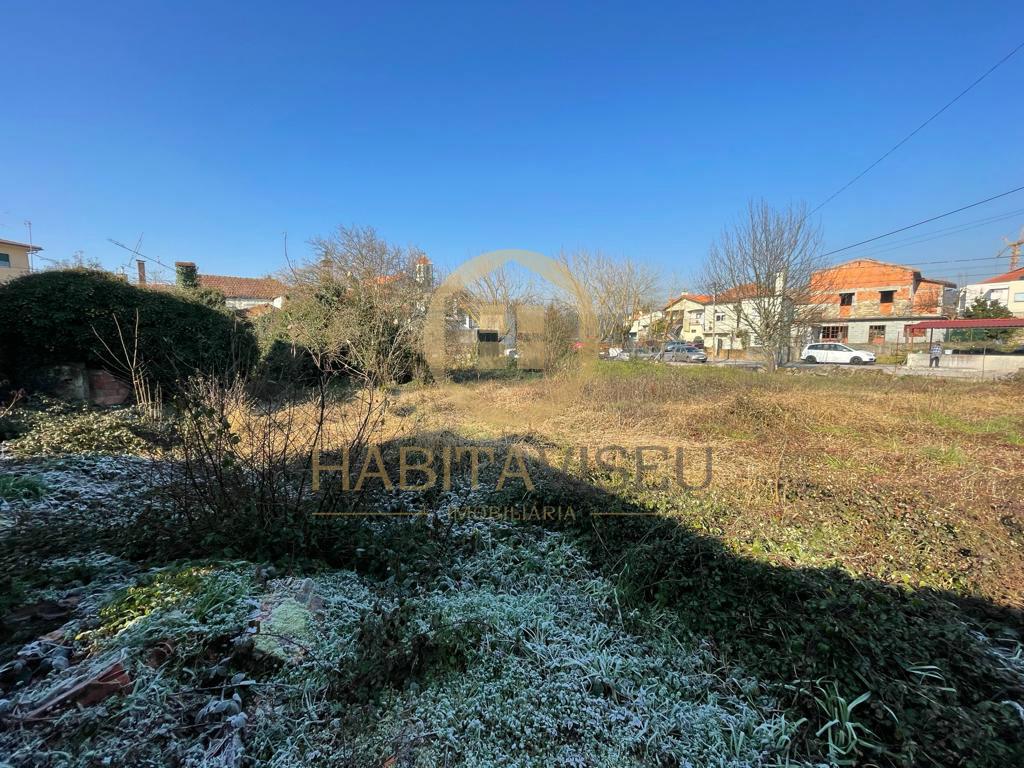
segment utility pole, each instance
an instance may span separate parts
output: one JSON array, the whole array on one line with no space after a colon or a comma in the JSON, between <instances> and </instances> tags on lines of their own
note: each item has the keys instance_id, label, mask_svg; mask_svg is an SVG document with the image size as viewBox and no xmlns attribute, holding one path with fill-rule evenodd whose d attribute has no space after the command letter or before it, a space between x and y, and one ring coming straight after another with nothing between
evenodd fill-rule
<instances>
[{"instance_id":1,"label":"utility pole","mask_svg":"<svg viewBox=\"0 0 1024 768\"><path fill-rule=\"evenodd\" d=\"M1000 255L1008 249L1010 252L1009 271L1015 271L1020 265L1021 247L1024 246L1024 228L1022 228L1017 240L1011 243L1008 239L1004 239L1006 246L1000 253Z\"/></svg>"},{"instance_id":2,"label":"utility pole","mask_svg":"<svg viewBox=\"0 0 1024 768\"><path fill-rule=\"evenodd\" d=\"M1024 245L1024 239L1018 239L1018 240L1008 244L1010 251L1010 271L1017 269L1019 267L1021 250L1021 246Z\"/></svg>"}]
</instances>

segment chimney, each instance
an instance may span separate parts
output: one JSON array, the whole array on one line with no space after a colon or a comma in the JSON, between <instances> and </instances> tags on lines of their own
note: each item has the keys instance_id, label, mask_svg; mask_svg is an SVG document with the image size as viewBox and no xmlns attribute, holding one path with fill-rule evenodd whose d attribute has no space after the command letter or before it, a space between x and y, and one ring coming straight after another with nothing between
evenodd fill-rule
<instances>
[{"instance_id":1,"label":"chimney","mask_svg":"<svg viewBox=\"0 0 1024 768\"><path fill-rule=\"evenodd\" d=\"M180 288L193 289L198 287L198 272L195 263L182 261L175 261L176 285Z\"/></svg>"},{"instance_id":2,"label":"chimney","mask_svg":"<svg viewBox=\"0 0 1024 768\"><path fill-rule=\"evenodd\" d=\"M139 258L137 261L137 271L138 281L137 281L139 285L146 285L146 277L145 262Z\"/></svg>"}]
</instances>

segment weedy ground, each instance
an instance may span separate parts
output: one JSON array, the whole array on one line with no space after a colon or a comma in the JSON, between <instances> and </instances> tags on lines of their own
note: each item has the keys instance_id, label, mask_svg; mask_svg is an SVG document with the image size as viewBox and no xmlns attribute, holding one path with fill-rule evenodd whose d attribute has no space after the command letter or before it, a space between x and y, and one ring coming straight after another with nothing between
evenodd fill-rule
<instances>
[{"instance_id":1,"label":"weedy ground","mask_svg":"<svg viewBox=\"0 0 1024 768\"><path fill-rule=\"evenodd\" d=\"M450 493L373 492L365 500L366 511L424 509L428 515L324 519L317 553L271 563L238 555L169 560L160 541L139 528L164 504L156 489L175 480L168 460L119 456L136 448L112 446L100 425L97 452L84 455L92 426L63 415L55 429L74 436L72 455L53 456L44 418L17 437L20 457L4 459L0 519L4 581L0 596L0 754L13 765L222 765L480 766L1015 765L1024 762L1024 653L1022 647L1024 420L1019 410L1024 384L898 379L872 373L766 375L733 370L611 364L583 374L402 388L385 431L411 440L560 450L568 446L684 446L688 480L700 484L705 446L713 450L709 487L679 489L667 467L651 474L662 486L632 484L601 468L536 467L532 491L517 481L496 493L492 465L476 490L458 473ZM131 683L87 701L52 702L76 683L91 681L118 664ZM545 507L573 508L560 519L476 519L465 510Z\"/></svg>"},{"instance_id":2,"label":"weedy ground","mask_svg":"<svg viewBox=\"0 0 1024 768\"><path fill-rule=\"evenodd\" d=\"M704 480L704 448L713 451L710 488L683 491L670 483L666 491L623 486L622 493L677 512L691 528L719 537L735 552L782 566L840 567L848 573L912 587L934 587L1017 607L1024 605L1024 395L1024 381L978 382L900 377L869 371L763 374L742 370L611 363L588 373L555 378L436 387L408 393L409 417L424 427L454 424L469 441L498 438L548 445L556 453L564 447L622 446L630 452L639 446L684 447L686 482L695 486Z\"/></svg>"}]
</instances>

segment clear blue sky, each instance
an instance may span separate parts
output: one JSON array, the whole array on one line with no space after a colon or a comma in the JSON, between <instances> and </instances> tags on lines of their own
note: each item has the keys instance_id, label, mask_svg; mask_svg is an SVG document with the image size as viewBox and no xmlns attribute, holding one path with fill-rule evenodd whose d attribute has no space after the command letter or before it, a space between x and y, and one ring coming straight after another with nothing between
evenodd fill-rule
<instances>
[{"instance_id":1,"label":"clear blue sky","mask_svg":"<svg viewBox=\"0 0 1024 768\"><path fill-rule=\"evenodd\" d=\"M715 234L755 195L779 204L803 200L815 206L1024 39L1024 3L990 2L643 4L240 3L4 1L0 11L5 37L0 128L0 238L25 240L25 218L49 258L68 258L77 249L113 268L130 259L106 238L132 243L145 232L141 251L162 261L193 260L205 272L261 275L281 267L284 231L293 257L306 253L308 239L341 223L373 226L392 241L418 244L444 267L487 249L519 247L549 252L581 246L631 255L658 265L674 288L698 265ZM1024 183L1024 50L819 214L828 247L834 248ZM991 256L1024 224L1024 214L878 257L903 263ZM922 233L1024 208L1024 192L917 231ZM1001 271L1004 261L922 266L926 273L951 277Z\"/></svg>"}]
</instances>

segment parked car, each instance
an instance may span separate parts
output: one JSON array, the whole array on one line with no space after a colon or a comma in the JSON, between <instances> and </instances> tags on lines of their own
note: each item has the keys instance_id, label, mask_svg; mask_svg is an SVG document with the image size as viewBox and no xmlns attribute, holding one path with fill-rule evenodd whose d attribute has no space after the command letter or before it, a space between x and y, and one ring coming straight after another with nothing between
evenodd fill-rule
<instances>
[{"instance_id":1,"label":"parked car","mask_svg":"<svg viewBox=\"0 0 1024 768\"><path fill-rule=\"evenodd\" d=\"M874 353L855 349L840 343L828 342L830 343L816 343L805 346L801 353L801 360L807 363L832 363L858 365L875 363L876 358Z\"/></svg>"},{"instance_id":2,"label":"parked car","mask_svg":"<svg viewBox=\"0 0 1024 768\"><path fill-rule=\"evenodd\" d=\"M670 362L693 362L702 363L707 361L707 355L701 350L692 345L679 342L669 342L665 346L661 354L661 359Z\"/></svg>"}]
</instances>

